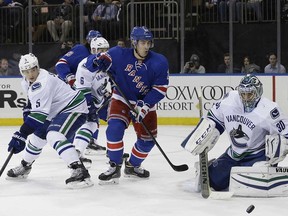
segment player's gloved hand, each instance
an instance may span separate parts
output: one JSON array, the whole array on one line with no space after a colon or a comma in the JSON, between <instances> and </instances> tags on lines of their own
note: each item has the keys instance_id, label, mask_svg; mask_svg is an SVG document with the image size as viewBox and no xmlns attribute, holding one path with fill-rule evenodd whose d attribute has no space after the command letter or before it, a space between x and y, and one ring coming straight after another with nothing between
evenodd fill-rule
<instances>
[{"instance_id":1,"label":"player's gloved hand","mask_svg":"<svg viewBox=\"0 0 288 216\"><path fill-rule=\"evenodd\" d=\"M130 111L132 119L136 122L138 123L142 122L145 117L148 113L150 108L149 106L150 105L143 102L145 101L139 100L138 100L134 108L135 109Z\"/></svg>"},{"instance_id":2,"label":"player's gloved hand","mask_svg":"<svg viewBox=\"0 0 288 216\"><path fill-rule=\"evenodd\" d=\"M102 53L98 53L94 59L93 58L93 63L97 68L99 70L105 72L107 72L110 68L112 64L112 59L110 55L108 53L104 52Z\"/></svg>"},{"instance_id":3,"label":"player's gloved hand","mask_svg":"<svg viewBox=\"0 0 288 216\"><path fill-rule=\"evenodd\" d=\"M266 156L269 160L268 161L269 164L274 165L284 160L286 156L288 153L288 140L283 136L279 134L274 134L272 135L266 135L265 140L265 150Z\"/></svg>"},{"instance_id":4,"label":"player's gloved hand","mask_svg":"<svg viewBox=\"0 0 288 216\"><path fill-rule=\"evenodd\" d=\"M29 114L30 114L31 108L31 104L29 99L27 105L23 107L22 112L23 110L23 120L25 121Z\"/></svg>"},{"instance_id":5,"label":"player's gloved hand","mask_svg":"<svg viewBox=\"0 0 288 216\"><path fill-rule=\"evenodd\" d=\"M66 77L67 82L72 88L76 80L75 75L71 74L68 74Z\"/></svg>"},{"instance_id":6,"label":"player's gloved hand","mask_svg":"<svg viewBox=\"0 0 288 216\"><path fill-rule=\"evenodd\" d=\"M9 153L12 149L13 151L13 153L16 154L22 151L23 150L24 150L26 143L27 135L17 131L17 132L13 133L15 134L13 135L11 140L8 145L8 151Z\"/></svg>"},{"instance_id":7,"label":"player's gloved hand","mask_svg":"<svg viewBox=\"0 0 288 216\"><path fill-rule=\"evenodd\" d=\"M88 122L98 122L98 116L96 112L97 110L93 101L92 101L88 103L88 109L89 111L87 119Z\"/></svg>"}]
</instances>

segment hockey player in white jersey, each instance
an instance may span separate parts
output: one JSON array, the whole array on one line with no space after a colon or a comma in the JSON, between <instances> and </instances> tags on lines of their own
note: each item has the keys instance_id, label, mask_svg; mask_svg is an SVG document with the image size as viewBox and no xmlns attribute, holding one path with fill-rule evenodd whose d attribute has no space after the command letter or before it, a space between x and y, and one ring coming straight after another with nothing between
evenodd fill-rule
<instances>
[{"instance_id":1,"label":"hockey player in white jersey","mask_svg":"<svg viewBox=\"0 0 288 216\"><path fill-rule=\"evenodd\" d=\"M109 78L106 73L101 71L97 73L95 72L90 72L85 65L87 60L87 56L79 63L76 74L76 80L74 84L77 90L79 90L83 92L86 98L88 104L89 110L88 119L86 123L81 127L75 138L74 142L76 149L81 152L81 158L84 158L83 154L86 149L86 154L91 154L92 151L91 148L87 149L86 148L93 134L98 134L99 122L99 115L105 121L107 117L107 110L108 104L110 97L110 92L107 88ZM110 47L108 42L104 37L92 38L90 45L92 55L103 52L107 51ZM97 143L97 137L94 136L94 142ZM90 160L85 159L86 163L93 162ZM100 109L102 110L100 112L96 111Z\"/></svg>"},{"instance_id":2,"label":"hockey player in white jersey","mask_svg":"<svg viewBox=\"0 0 288 216\"><path fill-rule=\"evenodd\" d=\"M53 147L71 170L73 174L66 181L67 186L73 188L89 187L93 185L90 179L90 175L84 166L80 161L76 150L71 142L75 133L87 119L88 107L84 96L82 92L73 90L71 87L61 80L55 75L39 67L38 58L31 53L21 56L19 63L20 71L23 77L22 85L28 88L27 96L31 104L30 114L25 118L20 130L15 132L9 144L8 151L12 151L16 154L24 150L27 138L29 135L29 141L26 147L23 158L20 165L8 171L8 175L7 179L11 179L26 178L31 171L33 162L38 158L47 141Z\"/></svg>"},{"instance_id":3,"label":"hockey player in white jersey","mask_svg":"<svg viewBox=\"0 0 288 216\"><path fill-rule=\"evenodd\" d=\"M214 104L208 112L207 116L201 119L199 123L189 139L183 147L194 155L198 155L206 149L211 150L217 141L220 134L226 131L229 137L230 145L226 151L218 158L210 163L209 167L210 185L214 190L219 191L227 190L229 186L231 169L234 167L241 167L262 166L275 166L286 156L288 148L287 144L288 132L288 120L279 107L278 104L262 96L263 88L261 81L254 75L248 74L241 80L237 90L230 91L222 100ZM245 184L245 187L249 187L250 178ZM254 190L258 190L262 187L256 185Z\"/></svg>"}]
</instances>

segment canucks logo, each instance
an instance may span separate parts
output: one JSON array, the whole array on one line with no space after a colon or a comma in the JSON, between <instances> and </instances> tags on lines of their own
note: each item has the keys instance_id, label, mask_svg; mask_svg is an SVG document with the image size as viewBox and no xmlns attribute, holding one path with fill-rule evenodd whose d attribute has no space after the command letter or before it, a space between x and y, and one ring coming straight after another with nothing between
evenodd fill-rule
<instances>
[{"instance_id":1,"label":"canucks logo","mask_svg":"<svg viewBox=\"0 0 288 216\"><path fill-rule=\"evenodd\" d=\"M247 142L249 139L248 135L242 130L242 125L239 125L237 129L233 128L233 130L231 130L229 134L230 134L230 137L232 141L233 145L239 148L243 148L247 147Z\"/></svg>"},{"instance_id":2,"label":"canucks logo","mask_svg":"<svg viewBox=\"0 0 288 216\"><path fill-rule=\"evenodd\" d=\"M40 82L36 82L32 84L34 85L31 86L31 90L34 91L41 88L41 83Z\"/></svg>"},{"instance_id":3,"label":"canucks logo","mask_svg":"<svg viewBox=\"0 0 288 216\"><path fill-rule=\"evenodd\" d=\"M271 118L274 119L278 118L280 115L280 114L277 108L274 108L274 109L270 111Z\"/></svg>"}]
</instances>

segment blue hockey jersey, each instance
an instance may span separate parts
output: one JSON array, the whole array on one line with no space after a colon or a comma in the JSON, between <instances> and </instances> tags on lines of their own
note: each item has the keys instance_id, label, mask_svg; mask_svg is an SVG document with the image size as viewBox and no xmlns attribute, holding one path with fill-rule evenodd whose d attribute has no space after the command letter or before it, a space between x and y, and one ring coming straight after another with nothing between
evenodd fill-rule
<instances>
[{"instance_id":1,"label":"blue hockey jersey","mask_svg":"<svg viewBox=\"0 0 288 216\"><path fill-rule=\"evenodd\" d=\"M166 94L167 89L169 82L169 68L167 59L162 55L152 51L151 50L143 61L138 60L134 55L134 48L122 48L117 46L107 50L112 59L112 65L109 71L110 71L116 82L129 101L134 102L138 100L142 100L148 104L152 107L162 99L163 99ZM121 97L120 93L116 89L116 94Z\"/></svg>"},{"instance_id":2,"label":"blue hockey jersey","mask_svg":"<svg viewBox=\"0 0 288 216\"><path fill-rule=\"evenodd\" d=\"M64 56L59 59L55 66L55 70L56 70L59 77L65 81L67 81L66 79L68 75L75 75L77 70L78 64L85 58L90 55L90 51L89 50L86 46L82 44L78 44L71 48L71 50L64 55Z\"/></svg>"}]
</instances>

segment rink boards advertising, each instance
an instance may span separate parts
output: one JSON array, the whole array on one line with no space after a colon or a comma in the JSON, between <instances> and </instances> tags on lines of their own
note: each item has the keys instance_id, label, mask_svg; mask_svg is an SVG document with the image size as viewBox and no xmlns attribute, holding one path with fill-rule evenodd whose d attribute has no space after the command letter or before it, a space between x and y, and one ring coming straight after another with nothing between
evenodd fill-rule
<instances>
[{"instance_id":1,"label":"rink boards advertising","mask_svg":"<svg viewBox=\"0 0 288 216\"><path fill-rule=\"evenodd\" d=\"M195 125L199 120L199 106L198 97L202 96L204 115L216 101L221 99L226 93L236 88L242 76L238 75L227 76L221 75L210 76L206 75L171 75L166 97L156 105L158 116L158 124L177 125ZM26 94L23 90L20 83L22 78L18 77L16 78L8 77L8 78L0 77L0 125L18 125L22 123L22 109L26 102ZM285 113L288 114L288 86L285 84L288 83L288 76L268 76L263 75L259 77L264 87L264 96L272 100L277 102Z\"/></svg>"}]
</instances>

